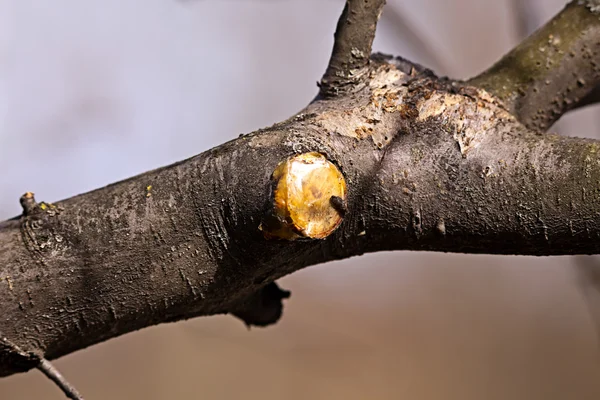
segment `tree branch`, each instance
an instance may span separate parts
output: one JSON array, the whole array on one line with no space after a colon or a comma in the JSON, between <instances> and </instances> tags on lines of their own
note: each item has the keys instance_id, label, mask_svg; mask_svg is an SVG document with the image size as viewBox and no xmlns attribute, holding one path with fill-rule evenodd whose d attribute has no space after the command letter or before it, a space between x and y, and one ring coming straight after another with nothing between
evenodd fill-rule
<instances>
[{"instance_id":1,"label":"tree branch","mask_svg":"<svg viewBox=\"0 0 600 400\"><path fill-rule=\"evenodd\" d=\"M347 0L343 11L339 19L336 29L333 50L327 69L320 83L320 94L325 97L335 96L341 93L358 89L364 86L373 42L377 25L385 0Z\"/></svg>"},{"instance_id":2,"label":"tree branch","mask_svg":"<svg viewBox=\"0 0 600 400\"><path fill-rule=\"evenodd\" d=\"M73 385L71 385L53 365L47 360L42 358L39 363L37 367L42 373L56 384L63 392L69 399L76 400L83 400L83 398L78 392Z\"/></svg>"},{"instance_id":3,"label":"tree branch","mask_svg":"<svg viewBox=\"0 0 600 400\"><path fill-rule=\"evenodd\" d=\"M581 100L600 84L600 7L597 0L580 0L569 3L559 14L506 55L496 64L481 74L471 79L468 83L482 88L500 98L507 109L529 128L538 131L545 131L562 115L579 104Z\"/></svg>"},{"instance_id":4,"label":"tree branch","mask_svg":"<svg viewBox=\"0 0 600 400\"><path fill-rule=\"evenodd\" d=\"M381 250L416 250L535 255L600 253L600 162L599 141L537 134L525 128L483 91L438 78L404 60L377 55L372 61L368 84L362 91L330 99L318 99L297 116L272 127L242 137L187 160L54 204L36 201L30 193L22 198L23 214L0 225L0 333L25 351L18 353L0 345L0 376L36 367L35 353L50 360L121 334L159 323L218 313L232 313L250 324L264 325L277 321L285 293L271 283L276 279L309 265ZM339 168L347 184L347 199L336 206L344 222L324 239L268 240L259 227L274 203L274 170L294 154L318 151Z\"/></svg>"},{"instance_id":5,"label":"tree branch","mask_svg":"<svg viewBox=\"0 0 600 400\"><path fill-rule=\"evenodd\" d=\"M28 369L34 366L38 369L58 386L68 398L75 400L83 400L83 398L78 392L50 362L37 354L33 352L26 352L5 337L0 337L0 353L2 360L11 362L15 361L13 365L22 368ZM32 199L29 193L22 197Z\"/></svg>"},{"instance_id":6,"label":"tree branch","mask_svg":"<svg viewBox=\"0 0 600 400\"><path fill-rule=\"evenodd\" d=\"M231 313L248 324L265 325L276 322L282 311L281 299L290 295L273 284L276 279L310 265L382 250L428 250L432 251L540 255L600 253L600 141L543 134L527 128L484 90L434 76L431 72L402 59L375 54L360 84L333 97L321 96L299 114L269 128L246 135L191 158L54 204L36 201L31 192L21 197L22 214L0 225L0 377L37 367L41 358L52 359L143 327L204 315ZM345 30L353 15L350 1L338 31L341 38L354 36ZM354 25L358 32L374 31L374 26L362 20ZM332 60L349 42L342 39Z\"/></svg>"}]
</instances>

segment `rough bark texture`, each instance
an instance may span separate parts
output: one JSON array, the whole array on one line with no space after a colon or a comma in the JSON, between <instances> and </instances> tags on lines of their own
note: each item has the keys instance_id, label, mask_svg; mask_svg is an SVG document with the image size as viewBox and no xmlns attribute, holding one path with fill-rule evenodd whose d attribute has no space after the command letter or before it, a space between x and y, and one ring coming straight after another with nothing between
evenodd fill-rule
<instances>
[{"instance_id":1,"label":"rough bark texture","mask_svg":"<svg viewBox=\"0 0 600 400\"><path fill-rule=\"evenodd\" d=\"M327 69L320 83L320 94L325 97L334 96L349 91L360 89L367 82L366 75L377 23L386 0L348 0L336 27L334 47Z\"/></svg>"},{"instance_id":2,"label":"rough bark texture","mask_svg":"<svg viewBox=\"0 0 600 400\"><path fill-rule=\"evenodd\" d=\"M399 58L375 54L366 65L362 81L338 96L321 96L300 113L286 121L239 138L184 161L55 204L36 203L31 195L22 197L23 214L0 225L0 377L35 367L41 358L53 359L112 337L158 323L220 313L232 313L251 325L275 323L281 314L281 300L290 295L272 283L280 277L307 266L380 250L409 250L538 255L600 253L600 142L539 133L523 125L524 114L503 108L503 101L482 89L434 76L430 71ZM347 209L340 227L324 240L267 240L258 227L272 203L272 172L286 157L305 152L320 152L341 169L348 186ZM339 48L353 49L348 42Z\"/></svg>"}]
</instances>

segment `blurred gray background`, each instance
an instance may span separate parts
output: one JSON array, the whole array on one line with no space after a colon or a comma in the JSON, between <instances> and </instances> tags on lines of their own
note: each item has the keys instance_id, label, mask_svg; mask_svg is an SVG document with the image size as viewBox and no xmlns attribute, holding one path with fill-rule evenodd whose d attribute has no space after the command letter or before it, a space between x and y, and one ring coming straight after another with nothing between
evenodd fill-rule
<instances>
[{"instance_id":1,"label":"blurred gray background","mask_svg":"<svg viewBox=\"0 0 600 400\"><path fill-rule=\"evenodd\" d=\"M241 322L225 315L151 327L61 358L55 364L89 400L102 399L397 399L442 400L488 399L600 399L600 297L580 268L596 262L594 258L474 256L407 252L374 254L310 268L283 279L281 284L293 292L280 323L271 328L247 330ZM330 54L335 25L344 3L339 0L70 0L38 1L0 0L0 219L19 214L18 197L26 191L34 191L38 200L55 201L197 154L220 143L293 115L313 98ZM468 78L490 65L520 40L524 32L541 24L563 7L565 0L388 0L374 46L375 50L401 55L455 78ZM62 393L37 371L0 379L0 400L63 399ZM553 128L567 135L596 136L600 126L599 110L592 108L571 114Z\"/></svg>"}]
</instances>

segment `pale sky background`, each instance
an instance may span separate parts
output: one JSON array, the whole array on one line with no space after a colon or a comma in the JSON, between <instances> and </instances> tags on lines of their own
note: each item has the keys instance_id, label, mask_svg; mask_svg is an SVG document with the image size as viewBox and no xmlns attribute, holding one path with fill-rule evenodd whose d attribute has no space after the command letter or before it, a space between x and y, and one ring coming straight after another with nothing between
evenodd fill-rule
<instances>
[{"instance_id":1,"label":"pale sky background","mask_svg":"<svg viewBox=\"0 0 600 400\"><path fill-rule=\"evenodd\" d=\"M493 257L404 252L374 254L311 268L284 279L282 285L293 290L280 323L272 328L248 330L233 317L212 317L149 328L62 358L56 364L89 400L100 399L301 399L380 399L459 400L463 399L600 399L600 298L594 290L585 290L572 258ZM57 201L196 154L230 139L289 117L313 99L330 54L335 25L344 3L338 0L111 0L95 1L69 0L39 1L0 0L0 185L0 219L19 214L19 196L26 191L35 191L38 201ZM490 65L519 40L510 0L388 0L373 49L400 55L434 68L439 74L466 79ZM63 399L62 394L37 371L0 380L0 400ZM571 135L597 137L600 123L597 107L572 114L555 128ZM566 3L559 0L531 1L538 24L548 19ZM408 35L406 26L424 43L417 43Z\"/></svg>"}]
</instances>

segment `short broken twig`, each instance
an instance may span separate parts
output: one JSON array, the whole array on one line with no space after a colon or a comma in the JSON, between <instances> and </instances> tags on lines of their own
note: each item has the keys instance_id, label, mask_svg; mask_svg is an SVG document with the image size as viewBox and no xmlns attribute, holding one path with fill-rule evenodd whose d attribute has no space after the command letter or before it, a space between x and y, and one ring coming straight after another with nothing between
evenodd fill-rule
<instances>
[{"instance_id":1,"label":"short broken twig","mask_svg":"<svg viewBox=\"0 0 600 400\"><path fill-rule=\"evenodd\" d=\"M64 377L49 361L44 358L41 358L37 368L43 373L59 387L69 399L76 400L83 400L83 398L78 392L73 385L68 382Z\"/></svg>"}]
</instances>

